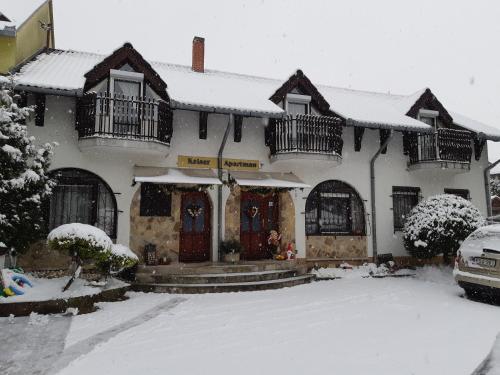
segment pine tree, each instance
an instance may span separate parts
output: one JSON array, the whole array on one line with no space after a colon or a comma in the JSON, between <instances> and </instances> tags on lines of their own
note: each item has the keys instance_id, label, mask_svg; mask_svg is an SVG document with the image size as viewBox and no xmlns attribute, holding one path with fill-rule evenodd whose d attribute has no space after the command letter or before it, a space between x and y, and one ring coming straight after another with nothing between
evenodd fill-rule
<instances>
[{"instance_id":1,"label":"pine tree","mask_svg":"<svg viewBox=\"0 0 500 375\"><path fill-rule=\"evenodd\" d=\"M35 138L28 136L27 129L24 123L33 112L33 108L29 107L21 108L15 103L15 95L11 89L4 86L0 88L0 256L8 252L12 255L26 251L31 243L40 238L40 232L43 227L42 202L51 194L54 183L47 174L53 152L53 144L47 143L41 146L35 145Z\"/></svg>"}]
</instances>

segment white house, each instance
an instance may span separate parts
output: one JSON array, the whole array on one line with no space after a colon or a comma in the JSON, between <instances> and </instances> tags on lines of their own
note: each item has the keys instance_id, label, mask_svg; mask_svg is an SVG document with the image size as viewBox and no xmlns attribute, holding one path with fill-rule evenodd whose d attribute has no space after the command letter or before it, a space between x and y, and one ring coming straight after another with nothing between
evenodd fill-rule
<instances>
[{"instance_id":1,"label":"white house","mask_svg":"<svg viewBox=\"0 0 500 375\"><path fill-rule=\"evenodd\" d=\"M55 141L59 142L52 166L59 183L46 212L49 228L68 222L90 223L102 228L119 243L126 244L142 257L148 244L156 245L157 258L169 257L173 262L219 261L219 240L238 239L244 246L243 259L267 259L272 253L267 239L272 229L281 234L280 248L294 247L298 257L311 261L338 260L365 260L382 253L407 256L400 237L404 217L421 198L446 192L466 197L485 214L487 210L484 171L488 165L486 140L500 140L500 131L450 111L426 88L410 95L394 95L338 88L312 83L300 69L285 81L204 69L204 39L196 37L193 42L192 67L147 61L128 42L109 56L66 50L45 50L15 70L15 87L29 103L38 105L35 118L27 124L30 133L41 142Z\"/></svg>"}]
</instances>

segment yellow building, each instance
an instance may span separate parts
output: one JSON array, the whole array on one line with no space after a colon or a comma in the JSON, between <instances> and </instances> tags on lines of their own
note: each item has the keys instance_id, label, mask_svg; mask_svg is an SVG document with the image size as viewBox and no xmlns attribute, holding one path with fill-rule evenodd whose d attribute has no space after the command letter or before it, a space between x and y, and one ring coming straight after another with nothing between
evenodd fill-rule
<instances>
[{"instance_id":1,"label":"yellow building","mask_svg":"<svg viewBox=\"0 0 500 375\"><path fill-rule=\"evenodd\" d=\"M54 48L54 28L52 0L3 0L0 4L0 74L8 73L11 69L29 59L38 52L45 48Z\"/></svg>"}]
</instances>

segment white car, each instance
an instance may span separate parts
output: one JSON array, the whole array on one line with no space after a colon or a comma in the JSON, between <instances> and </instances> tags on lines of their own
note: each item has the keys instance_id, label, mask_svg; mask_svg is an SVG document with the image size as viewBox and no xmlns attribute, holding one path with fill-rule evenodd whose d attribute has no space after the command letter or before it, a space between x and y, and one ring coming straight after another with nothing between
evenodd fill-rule
<instances>
[{"instance_id":1,"label":"white car","mask_svg":"<svg viewBox=\"0 0 500 375\"><path fill-rule=\"evenodd\" d=\"M456 258L454 273L455 280L458 282L459 286L463 288L468 296L487 295L496 297L500 296L500 224L495 224L482 227L473 232L461 245Z\"/></svg>"}]
</instances>

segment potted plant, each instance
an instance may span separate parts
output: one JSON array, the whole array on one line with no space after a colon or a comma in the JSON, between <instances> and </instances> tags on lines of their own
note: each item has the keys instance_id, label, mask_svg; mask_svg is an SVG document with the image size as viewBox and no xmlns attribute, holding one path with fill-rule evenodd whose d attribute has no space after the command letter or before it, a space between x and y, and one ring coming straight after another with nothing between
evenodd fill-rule
<instances>
[{"instance_id":1,"label":"potted plant","mask_svg":"<svg viewBox=\"0 0 500 375\"><path fill-rule=\"evenodd\" d=\"M243 250L242 246L240 242L236 240L228 240L226 241L222 241L220 246L220 250L223 255L224 253L224 261L230 263L235 263L239 261L240 259L240 254Z\"/></svg>"}]
</instances>

